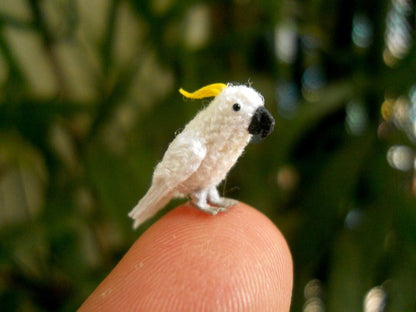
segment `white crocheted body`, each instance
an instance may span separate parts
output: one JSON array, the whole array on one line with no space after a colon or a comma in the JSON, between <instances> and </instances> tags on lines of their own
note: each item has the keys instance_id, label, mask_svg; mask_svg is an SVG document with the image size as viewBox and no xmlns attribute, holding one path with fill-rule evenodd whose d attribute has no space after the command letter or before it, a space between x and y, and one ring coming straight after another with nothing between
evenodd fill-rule
<instances>
[{"instance_id":1,"label":"white crocheted body","mask_svg":"<svg viewBox=\"0 0 416 312\"><path fill-rule=\"evenodd\" d=\"M251 118L255 110L259 105L263 105L263 99L256 91L251 88L243 86L229 86L225 91L213 100L208 107L201 111L188 123L183 131L176 137L174 141L186 136L186 140L195 141L195 145L196 149L205 149L206 153L197 170L184 181L177 185L176 191L181 195L185 196L209 187L217 186L226 176L229 171L234 165L250 140L251 136L247 130ZM164 175L175 165L184 163L178 158L187 158L189 152L183 149L172 142L165 154L164 158L160 164L164 168L160 174ZM230 107L235 103L241 103L245 110L238 115ZM159 174L158 167L153 174L156 178ZM194 159L188 159L186 163L192 163ZM168 164L163 161L170 158ZM183 170L183 168L177 168L177 170ZM184 146L184 148L189 148L189 146Z\"/></svg>"},{"instance_id":2,"label":"white crocheted body","mask_svg":"<svg viewBox=\"0 0 416 312\"><path fill-rule=\"evenodd\" d=\"M189 122L181 133L176 136L169 146L161 162L156 166L153 176L151 188L129 215L136 220L135 226L152 216L168 202L172 197L180 195L185 196L212 190L224 179L239 157L252 136L248 130L252 118L258 108L264 105L263 97L255 90L246 86L236 86L228 85L206 108L201 111ZM238 110L233 109L234 104L240 105Z\"/></svg>"}]
</instances>

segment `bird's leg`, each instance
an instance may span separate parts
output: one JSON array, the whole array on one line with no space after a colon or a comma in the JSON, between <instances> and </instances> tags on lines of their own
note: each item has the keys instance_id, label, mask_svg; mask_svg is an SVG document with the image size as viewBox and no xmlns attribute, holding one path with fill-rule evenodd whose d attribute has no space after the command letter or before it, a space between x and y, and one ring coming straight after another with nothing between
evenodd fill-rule
<instances>
[{"instance_id":1,"label":"bird's leg","mask_svg":"<svg viewBox=\"0 0 416 312\"><path fill-rule=\"evenodd\" d=\"M208 204L207 199L208 194L208 190L205 189L195 193L191 194L192 201L191 202L192 205L200 210L210 214L215 215L217 214L219 210L215 207L212 206Z\"/></svg>"},{"instance_id":2,"label":"bird's leg","mask_svg":"<svg viewBox=\"0 0 416 312\"><path fill-rule=\"evenodd\" d=\"M238 201L233 199L222 197L221 198L216 187L211 187L208 192L208 200L211 204L218 206L215 208L219 211L225 211L230 207L235 205L239 202Z\"/></svg>"}]
</instances>

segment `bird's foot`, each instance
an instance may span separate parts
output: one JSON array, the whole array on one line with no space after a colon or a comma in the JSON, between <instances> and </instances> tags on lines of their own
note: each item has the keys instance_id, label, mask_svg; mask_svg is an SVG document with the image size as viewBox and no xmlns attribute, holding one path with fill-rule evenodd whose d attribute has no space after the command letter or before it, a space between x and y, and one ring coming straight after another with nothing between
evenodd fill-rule
<instances>
[{"instance_id":1,"label":"bird's foot","mask_svg":"<svg viewBox=\"0 0 416 312\"><path fill-rule=\"evenodd\" d=\"M191 205L200 210L204 212L208 213L212 215L216 215L220 210L219 211L218 207L212 206L205 202L206 203L198 203L193 200L191 201Z\"/></svg>"},{"instance_id":2,"label":"bird's foot","mask_svg":"<svg viewBox=\"0 0 416 312\"><path fill-rule=\"evenodd\" d=\"M209 202L214 205L215 205L217 210L223 212L227 210L229 208L238 204L238 201L230 198L220 197L214 200L211 198Z\"/></svg>"}]
</instances>

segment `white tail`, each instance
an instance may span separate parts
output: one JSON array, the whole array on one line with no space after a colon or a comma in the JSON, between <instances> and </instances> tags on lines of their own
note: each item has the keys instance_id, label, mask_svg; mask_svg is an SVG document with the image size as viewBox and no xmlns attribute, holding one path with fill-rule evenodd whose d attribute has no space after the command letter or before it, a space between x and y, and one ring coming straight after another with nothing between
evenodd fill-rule
<instances>
[{"instance_id":1,"label":"white tail","mask_svg":"<svg viewBox=\"0 0 416 312\"><path fill-rule=\"evenodd\" d=\"M128 216L134 219L133 229L137 229L142 223L156 214L160 210L169 202L172 197L172 192L163 186L157 185L152 185L148 191L142 199L138 203L129 213Z\"/></svg>"}]
</instances>

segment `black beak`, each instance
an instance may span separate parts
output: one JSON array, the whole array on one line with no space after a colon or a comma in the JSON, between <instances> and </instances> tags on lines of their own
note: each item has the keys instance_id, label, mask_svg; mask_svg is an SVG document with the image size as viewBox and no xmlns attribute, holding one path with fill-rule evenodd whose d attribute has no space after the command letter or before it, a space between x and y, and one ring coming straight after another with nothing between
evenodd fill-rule
<instances>
[{"instance_id":1,"label":"black beak","mask_svg":"<svg viewBox=\"0 0 416 312\"><path fill-rule=\"evenodd\" d=\"M275 121L273 117L269 111L263 106L260 106L255 112L251 120L250 124L248 128L248 132L254 136L258 137L259 136L263 139L265 138L273 131L274 127Z\"/></svg>"}]
</instances>

